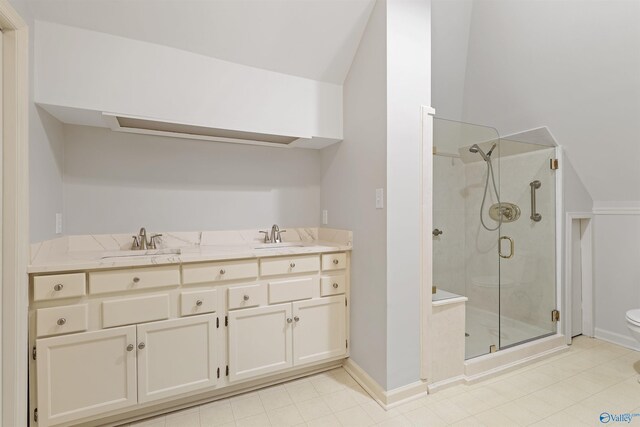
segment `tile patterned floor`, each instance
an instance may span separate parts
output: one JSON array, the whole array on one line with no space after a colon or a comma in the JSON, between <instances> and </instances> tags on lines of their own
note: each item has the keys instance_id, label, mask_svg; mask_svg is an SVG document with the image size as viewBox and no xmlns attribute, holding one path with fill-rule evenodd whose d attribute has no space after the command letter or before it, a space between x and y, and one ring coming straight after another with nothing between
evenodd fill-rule
<instances>
[{"instance_id":1,"label":"tile patterned floor","mask_svg":"<svg viewBox=\"0 0 640 427\"><path fill-rule=\"evenodd\" d=\"M347 426L481 426L600 426L599 416L602 412L617 413L640 413L640 385L637 380L640 369L640 353L594 339L578 337L568 352L473 385L460 385L405 404L386 412L375 403L353 379L341 368L242 395L131 424L129 427L201 427L304 426L312 427ZM640 424L640 416L632 420L629 425Z\"/></svg>"}]
</instances>

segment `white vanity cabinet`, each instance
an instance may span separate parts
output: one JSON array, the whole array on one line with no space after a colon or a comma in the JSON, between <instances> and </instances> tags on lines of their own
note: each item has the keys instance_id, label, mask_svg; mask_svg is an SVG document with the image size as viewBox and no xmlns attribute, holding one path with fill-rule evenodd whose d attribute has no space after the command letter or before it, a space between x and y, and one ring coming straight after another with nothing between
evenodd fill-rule
<instances>
[{"instance_id":1,"label":"white vanity cabinet","mask_svg":"<svg viewBox=\"0 0 640 427\"><path fill-rule=\"evenodd\" d=\"M216 319L215 315L201 315L185 318L137 325L138 402L142 403L199 389L215 387L217 383L217 354L219 347L217 336Z\"/></svg>"},{"instance_id":2,"label":"white vanity cabinet","mask_svg":"<svg viewBox=\"0 0 640 427\"><path fill-rule=\"evenodd\" d=\"M108 423L127 422L129 414L152 416L192 401L196 402L284 380L319 367L329 369L339 365L348 354L349 253L341 252L327 255L318 253L146 267L116 268L59 274L39 274L32 277L29 331L33 351L30 366L31 425L43 427L96 423L109 417Z\"/></svg>"},{"instance_id":3,"label":"white vanity cabinet","mask_svg":"<svg viewBox=\"0 0 640 427\"><path fill-rule=\"evenodd\" d=\"M228 325L229 363L229 381L235 381L242 380L293 367L292 348L292 308L290 303L263 307L251 308L230 312Z\"/></svg>"},{"instance_id":4,"label":"white vanity cabinet","mask_svg":"<svg viewBox=\"0 0 640 427\"><path fill-rule=\"evenodd\" d=\"M37 394L39 426L48 426L131 406L137 404L136 371L136 326L118 328L40 339L36 340L37 356Z\"/></svg>"},{"instance_id":5,"label":"white vanity cabinet","mask_svg":"<svg viewBox=\"0 0 640 427\"><path fill-rule=\"evenodd\" d=\"M347 350L346 329L346 311L344 295L294 302L292 305L293 309L293 362L295 366L346 355Z\"/></svg>"}]
</instances>

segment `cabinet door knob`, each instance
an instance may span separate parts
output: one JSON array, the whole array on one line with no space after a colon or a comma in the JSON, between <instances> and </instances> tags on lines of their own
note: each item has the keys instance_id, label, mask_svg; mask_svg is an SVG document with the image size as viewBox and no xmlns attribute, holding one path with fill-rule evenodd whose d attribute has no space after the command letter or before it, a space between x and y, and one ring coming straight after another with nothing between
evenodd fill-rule
<instances>
[{"instance_id":1,"label":"cabinet door knob","mask_svg":"<svg viewBox=\"0 0 640 427\"><path fill-rule=\"evenodd\" d=\"M299 322L300 318L297 316L294 317L295 322Z\"/></svg>"},{"instance_id":2,"label":"cabinet door knob","mask_svg":"<svg viewBox=\"0 0 640 427\"><path fill-rule=\"evenodd\" d=\"M291 262L290 265L291 268L293 268L297 265L293 262Z\"/></svg>"},{"instance_id":3,"label":"cabinet door knob","mask_svg":"<svg viewBox=\"0 0 640 427\"><path fill-rule=\"evenodd\" d=\"M334 265L336 265L340 262L339 261L338 259L334 259L333 262Z\"/></svg>"},{"instance_id":4,"label":"cabinet door knob","mask_svg":"<svg viewBox=\"0 0 640 427\"><path fill-rule=\"evenodd\" d=\"M226 271L224 268L220 270L220 274L223 275L227 272Z\"/></svg>"},{"instance_id":5,"label":"cabinet door knob","mask_svg":"<svg viewBox=\"0 0 640 427\"><path fill-rule=\"evenodd\" d=\"M339 283L333 283L332 285L334 289L337 289L339 285L337 284Z\"/></svg>"},{"instance_id":6,"label":"cabinet door knob","mask_svg":"<svg viewBox=\"0 0 640 427\"><path fill-rule=\"evenodd\" d=\"M144 349L146 345L144 344L146 343L142 342L138 344L138 349L142 350L143 349Z\"/></svg>"},{"instance_id":7,"label":"cabinet door knob","mask_svg":"<svg viewBox=\"0 0 640 427\"><path fill-rule=\"evenodd\" d=\"M133 283L137 283L140 282L140 278L138 277L134 277L133 279Z\"/></svg>"},{"instance_id":8,"label":"cabinet door knob","mask_svg":"<svg viewBox=\"0 0 640 427\"><path fill-rule=\"evenodd\" d=\"M288 318L286 319L287 323L292 323L293 320L290 318Z\"/></svg>"},{"instance_id":9,"label":"cabinet door knob","mask_svg":"<svg viewBox=\"0 0 640 427\"><path fill-rule=\"evenodd\" d=\"M244 301L248 301L250 298L250 296L248 295L244 295L243 298Z\"/></svg>"},{"instance_id":10,"label":"cabinet door knob","mask_svg":"<svg viewBox=\"0 0 640 427\"><path fill-rule=\"evenodd\" d=\"M66 323L66 319L64 318L60 318L57 320L57 324L60 326L65 325Z\"/></svg>"},{"instance_id":11,"label":"cabinet door knob","mask_svg":"<svg viewBox=\"0 0 640 427\"><path fill-rule=\"evenodd\" d=\"M134 347L134 345L133 344L129 344L126 348L126 350L130 352L133 351Z\"/></svg>"},{"instance_id":12,"label":"cabinet door knob","mask_svg":"<svg viewBox=\"0 0 640 427\"><path fill-rule=\"evenodd\" d=\"M54 286L54 290L57 291L61 291L63 288L63 284L59 283Z\"/></svg>"},{"instance_id":13,"label":"cabinet door knob","mask_svg":"<svg viewBox=\"0 0 640 427\"><path fill-rule=\"evenodd\" d=\"M202 300L197 300L195 304L197 305L195 306L202 306L203 302Z\"/></svg>"}]
</instances>

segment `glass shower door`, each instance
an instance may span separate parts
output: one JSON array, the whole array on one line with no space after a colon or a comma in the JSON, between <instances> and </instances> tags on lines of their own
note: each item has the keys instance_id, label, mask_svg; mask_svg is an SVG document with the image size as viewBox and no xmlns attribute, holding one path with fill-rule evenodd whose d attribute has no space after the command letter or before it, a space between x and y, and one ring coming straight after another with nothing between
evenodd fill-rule
<instances>
[{"instance_id":1,"label":"glass shower door","mask_svg":"<svg viewBox=\"0 0 640 427\"><path fill-rule=\"evenodd\" d=\"M467 296L465 350L467 359L486 354L500 347L499 299L499 265L497 249L499 223L491 219L487 212L489 207L497 202L496 190L499 190L500 167L498 133L494 128L438 118L434 120L433 191L433 283L437 290L433 300L458 295ZM487 158L493 166L489 189L484 196L488 168ZM480 219L481 206L485 198L485 213L483 220L489 229L485 229ZM495 179L496 188L492 185Z\"/></svg>"},{"instance_id":2,"label":"glass shower door","mask_svg":"<svg viewBox=\"0 0 640 427\"><path fill-rule=\"evenodd\" d=\"M557 324L552 320L552 312L556 307L556 264L555 171L550 169L550 159L555 158L555 148L505 139L501 139L501 154L500 159L501 171L500 192L501 202L513 203L521 209L521 217L516 221L503 223L501 227L500 272L500 349L555 333Z\"/></svg>"}]
</instances>

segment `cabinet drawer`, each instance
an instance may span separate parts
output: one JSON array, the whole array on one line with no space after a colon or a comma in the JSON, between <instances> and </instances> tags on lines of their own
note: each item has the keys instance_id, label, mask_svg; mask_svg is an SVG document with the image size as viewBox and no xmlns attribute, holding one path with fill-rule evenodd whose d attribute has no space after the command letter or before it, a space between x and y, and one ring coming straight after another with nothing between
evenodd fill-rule
<instances>
[{"instance_id":1,"label":"cabinet drawer","mask_svg":"<svg viewBox=\"0 0 640 427\"><path fill-rule=\"evenodd\" d=\"M253 285L247 285L228 288L228 308L231 309L253 307L261 305L266 305L266 287L261 284L257 284Z\"/></svg>"},{"instance_id":2,"label":"cabinet drawer","mask_svg":"<svg viewBox=\"0 0 640 427\"><path fill-rule=\"evenodd\" d=\"M319 256L315 255L310 256L295 256L283 258L263 259L260 260L260 271L262 276L266 276L312 272L318 271L320 266L320 261Z\"/></svg>"},{"instance_id":3,"label":"cabinet drawer","mask_svg":"<svg viewBox=\"0 0 640 427\"><path fill-rule=\"evenodd\" d=\"M344 275L339 275L335 276L329 276L321 278L321 296L327 296L341 294L345 294L346 283L346 279Z\"/></svg>"},{"instance_id":4,"label":"cabinet drawer","mask_svg":"<svg viewBox=\"0 0 640 427\"><path fill-rule=\"evenodd\" d=\"M169 318L169 296L165 294L161 295L157 295L119 299L110 300L102 303L102 324L103 328L161 320Z\"/></svg>"},{"instance_id":5,"label":"cabinet drawer","mask_svg":"<svg viewBox=\"0 0 640 427\"><path fill-rule=\"evenodd\" d=\"M190 315L215 312L217 308L217 290L204 290L188 292L181 292L181 316L186 316Z\"/></svg>"},{"instance_id":6,"label":"cabinet drawer","mask_svg":"<svg viewBox=\"0 0 640 427\"><path fill-rule=\"evenodd\" d=\"M74 273L72 274L67 274L44 276L37 276L33 278L33 297L34 301L74 297L86 295L86 273Z\"/></svg>"},{"instance_id":7,"label":"cabinet drawer","mask_svg":"<svg viewBox=\"0 0 640 427\"><path fill-rule=\"evenodd\" d=\"M67 306L38 309L36 313L36 332L38 337L84 331L88 329L88 308L87 304L79 304Z\"/></svg>"},{"instance_id":8,"label":"cabinet drawer","mask_svg":"<svg viewBox=\"0 0 640 427\"><path fill-rule=\"evenodd\" d=\"M178 266L166 266L160 267L114 270L89 273L89 293L96 294L142 289L170 286L178 286L180 283L180 271Z\"/></svg>"},{"instance_id":9,"label":"cabinet drawer","mask_svg":"<svg viewBox=\"0 0 640 427\"><path fill-rule=\"evenodd\" d=\"M183 283L188 284L203 283L256 278L258 275L258 265L257 260L245 260L241 261L235 261L215 263L197 264L183 266Z\"/></svg>"},{"instance_id":10,"label":"cabinet drawer","mask_svg":"<svg viewBox=\"0 0 640 427\"><path fill-rule=\"evenodd\" d=\"M273 304L290 301L309 299L313 297L313 286L315 282L317 290L317 279L313 277L288 280L283 281L269 282L268 286L269 290L269 304Z\"/></svg>"},{"instance_id":11,"label":"cabinet drawer","mask_svg":"<svg viewBox=\"0 0 640 427\"><path fill-rule=\"evenodd\" d=\"M330 254L322 254L322 270L325 271L335 270L342 269L346 268L346 253L334 253Z\"/></svg>"}]
</instances>

